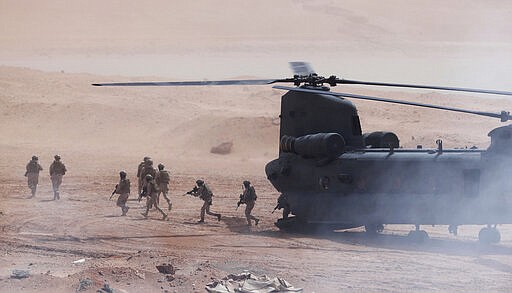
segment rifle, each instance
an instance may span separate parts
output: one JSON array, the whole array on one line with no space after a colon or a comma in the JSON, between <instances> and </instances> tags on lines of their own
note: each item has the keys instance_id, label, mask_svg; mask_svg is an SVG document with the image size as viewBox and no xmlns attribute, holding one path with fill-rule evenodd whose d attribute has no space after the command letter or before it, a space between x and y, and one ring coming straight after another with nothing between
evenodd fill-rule
<instances>
[{"instance_id":1,"label":"rifle","mask_svg":"<svg viewBox=\"0 0 512 293\"><path fill-rule=\"evenodd\" d=\"M278 203L274 208L272 212L270 213L272 214L278 209L280 208L280 204Z\"/></svg>"},{"instance_id":2,"label":"rifle","mask_svg":"<svg viewBox=\"0 0 512 293\"><path fill-rule=\"evenodd\" d=\"M243 199L243 194L240 194L239 199L238 203L237 201L237 206L236 210L238 209L240 205L245 203Z\"/></svg>"},{"instance_id":3,"label":"rifle","mask_svg":"<svg viewBox=\"0 0 512 293\"><path fill-rule=\"evenodd\" d=\"M142 197L146 197L147 195L147 186L144 186L142 189L141 193L139 194L138 201L140 202L142 198Z\"/></svg>"},{"instance_id":4,"label":"rifle","mask_svg":"<svg viewBox=\"0 0 512 293\"><path fill-rule=\"evenodd\" d=\"M191 190L183 194L182 196L186 196L187 194L189 195L196 196L193 194L198 192L198 188L197 186L193 186L195 187Z\"/></svg>"},{"instance_id":5,"label":"rifle","mask_svg":"<svg viewBox=\"0 0 512 293\"><path fill-rule=\"evenodd\" d=\"M110 201L114 195L115 194L118 187L118 185L117 183L110 197L109 198Z\"/></svg>"}]
</instances>

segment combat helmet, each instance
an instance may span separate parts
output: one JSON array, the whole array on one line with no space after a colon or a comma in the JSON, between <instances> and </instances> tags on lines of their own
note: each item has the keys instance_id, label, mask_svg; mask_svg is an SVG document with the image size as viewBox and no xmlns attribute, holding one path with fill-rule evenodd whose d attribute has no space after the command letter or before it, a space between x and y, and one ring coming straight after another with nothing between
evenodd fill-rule
<instances>
[{"instance_id":1,"label":"combat helmet","mask_svg":"<svg viewBox=\"0 0 512 293\"><path fill-rule=\"evenodd\" d=\"M246 180L244 181L243 182L244 187L245 186L249 186L250 185L250 181Z\"/></svg>"},{"instance_id":2,"label":"combat helmet","mask_svg":"<svg viewBox=\"0 0 512 293\"><path fill-rule=\"evenodd\" d=\"M61 159L60 155L56 155L55 154L54 159L58 161L59 160Z\"/></svg>"},{"instance_id":3,"label":"combat helmet","mask_svg":"<svg viewBox=\"0 0 512 293\"><path fill-rule=\"evenodd\" d=\"M38 159L38 157L34 155L32 156L32 160L37 161Z\"/></svg>"},{"instance_id":4,"label":"combat helmet","mask_svg":"<svg viewBox=\"0 0 512 293\"><path fill-rule=\"evenodd\" d=\"M123 170L119 172L120 177L122 178L126 178L127 174L124 170Z\"/></svg>"},{"instance_id":5,"label":"combat helmet","mask_svg":"<svg viewBox=\"0 0 512 293\"><path fill-rule=\"evenodd\" d=\"M147 174L145 177L146 180L149 181L153 180L153 176L151 174Z\"/></svg>"},{"instance_id":6,"label":"combat helmet","mask_svg":"<svg viewBox=\"0 0 512 293\"><path fill-rule=\"evenodd\" d=\"M204 183L204 181L200 179L196 181L196 183L198 186L202 186Z\"/></svg>"},{"instance_id":7,"label":"combat helmet","mask_svg":"<svg viewBox=\"0 0 512 293\"><path fill-rule=\"evenodd\" d=\"M165 166L161 163L159 165L158 163L158 168L159 170L163 170Z\"/></svg>"}]
</instances>

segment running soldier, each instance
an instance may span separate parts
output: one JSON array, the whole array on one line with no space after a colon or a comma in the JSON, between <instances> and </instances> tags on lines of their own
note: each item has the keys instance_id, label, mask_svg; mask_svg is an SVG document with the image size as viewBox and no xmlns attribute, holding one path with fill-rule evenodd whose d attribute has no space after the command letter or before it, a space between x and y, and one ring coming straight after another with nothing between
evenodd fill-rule
<instances>
[{"instance_id":1,"label":"running soldier","mask_svg":"<svg viewBox=\"0 0 512 293\"><path fill-rule=\"evenodd\" d=\"M259 221L259 219L251 215L251 213L255 205L255 202L257 198L254 187L252 186L251 186L250 182L246 180L247 181L243 181L244 189L241 199L242 199L242 203L246 203L245 215L247 220L248 226L252 226L251 221L251 220L255 220L255 225L258 225Z\"/></svg>"},{"instance_id":2,"label":"running soldier","mask_svg":"<svg viewBox=\"0 0 512 293\"><path fill-rule=\"evenodd\" d=\"M142 169L143 169L147 161L150 160L150 157L146 156L142 159L144 160L138 165L137 177L138 181L138 194L140 194L142 190L142 188L144 177L141 176Z\"/></svg>"},{"instance_id":3,"label":"running soldier","mask_svg":"<svg viewBox=\"0 0 512 293\"><path fill-rule=\"evenodd\" d=\"M212 205L212 200L213 194L211 190L208 186L203 180L200 179L196 181L196 183L198 188L197 190L193 190L188 194L190 194L197 197L197 196L204 201L204 203L201 209L200 215L200 219L197 223L204 223L204 221L205 213L209 215L216 216L218 221L222 220L221 219L221 214L210 212L210 205Z\"/></svg>"},{"instance_id":4,"label":"running soldier","mask_svg":"<svg viewBox=\"0 0 512 293\"><path fill-rule=\"evenodd\" d=\"M59 190L60 186L62 183L62 178L65 174L67 170L66 169L65 165L61 162L61 158L59 155L55 155L54 158L55 159L50 166L49 171L53 189L54 195L54 200L58 200L60 199Z\"/></svg>"},{"instance_id":5,"label":"running soldier","mask_svg":"<svg viewBox=\"0 0 512 293\"><path fill-rule=\"evenodd\" d=\"M159 190L158 191L157 202L160 203L159 201L160 197L160 193L162 193L168 204L168 210L170 211L172 208L172 204L170 199L168 196L169 191L170 175L168 171L163 169L166 167L164 165L160 163L158 166L158 171L156 175L156 179L155 180Z\"/></svg>"},{"instance_id":6,"label":"running soldier","mask_svg":"<svg viewBox=\"0 0 512 293\"><path fill-rule=\"evenodd\" d=\"M27 177L28 185L28 186L31 190L31 197L29 198L35 197L36 193L37 186L38 184L39 172L43 170L41 166L38 162L38 157L34 155L31 160L26 166L26 171L24 176Z\"/></svg>"},{"instance_id":7,"label":"running soldier","mask_svg":"<svg viewBox=\"0 0 512 293\"><path fill-rule=\"evenodd\" d=\"M120 180L116 187L115 193L120 195L117 200L117 201L116 205L121 208L122 212L122 216L126 215L129 209L127 205L127 201L130 194L130 180L126 178L127 174L125 171L120 171L119 176L120 174Z\"/></svg>"},{"instance_id":8,"label":"running soldier","mask_svg":"<svg viewBox=\"0 0 512 293\"><path fill-rule=\"evenodd\" d=\"M143 192L139 198L139 202L144 193L144 191L147 198L146 209L145 213L141 213L146 219L148 218L148 214L151 207L154 206L163 216L162 220L164 220L168 219L168 215L158 206L157 198L158 194L158 189L152 175L148 174L145 176L146 182L143 188Z\"/></svg>"},{"instance_id":9,"label":"running soldier","mask_svg":"<svg viewBox=\"0 0 512 293\"><path fill-rule=\"evenodd\" d=\"M155 178L156 176L156 171L153 167L153 162L152 160L148 158L145 163L140 173L140 178L145 179L148 174L152 176L152 178ZM147 184L147 180L142 180L142 188Z\"/></svg>"}]
</instances>

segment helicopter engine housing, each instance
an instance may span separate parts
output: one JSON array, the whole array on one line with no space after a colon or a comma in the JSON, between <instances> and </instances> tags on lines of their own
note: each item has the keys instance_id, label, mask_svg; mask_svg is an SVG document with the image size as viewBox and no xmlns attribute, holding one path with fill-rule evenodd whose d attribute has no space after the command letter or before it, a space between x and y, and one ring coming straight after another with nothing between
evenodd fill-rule
<instances>
[{"instance_id":1,"label":"helicopter engine housing","mask_svg":"<svg viewBox=\"0 0 512 293\"><path fill-rule=\"evenodd\" d=\"M399 140L397 135L392 132L388 132L378 131L376 132L367 133L363 134L363 138L365 146L372 148L399 148Z\"/></svg>"},{"instance_id":2,"label":"helicopter engine housing","mask_svg":"<svg viewBox=\"0 0 512 293\"><path fill-rule=\"evenodd\" d=\"M285 135L281 138L280 145L281 151L287 153L293 153L307 157L320 158L324 157L329 158L335 158L341 155L344 151L345 145L345 141L341 135L337 133L319 133L317 134L307 135L296 138Z\"/></svg>"}]
</instances>

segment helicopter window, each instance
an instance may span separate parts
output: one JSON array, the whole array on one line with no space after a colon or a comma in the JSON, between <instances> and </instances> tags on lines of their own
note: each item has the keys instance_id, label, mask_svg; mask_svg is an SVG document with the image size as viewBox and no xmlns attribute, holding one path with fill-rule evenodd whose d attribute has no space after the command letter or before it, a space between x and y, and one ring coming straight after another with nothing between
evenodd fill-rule
<instances>
[{"instance_id":1,"label":"helicopter window","mask_svg":"<svg viewBox=\"0 0 512 293\"><path fill-rule=\"evenodd\" d=\"M356 136L361 136L362 134L362 132L360 122L358 115L353 115L352 118L352 134Z\"/></svg>"}]
</instances>

